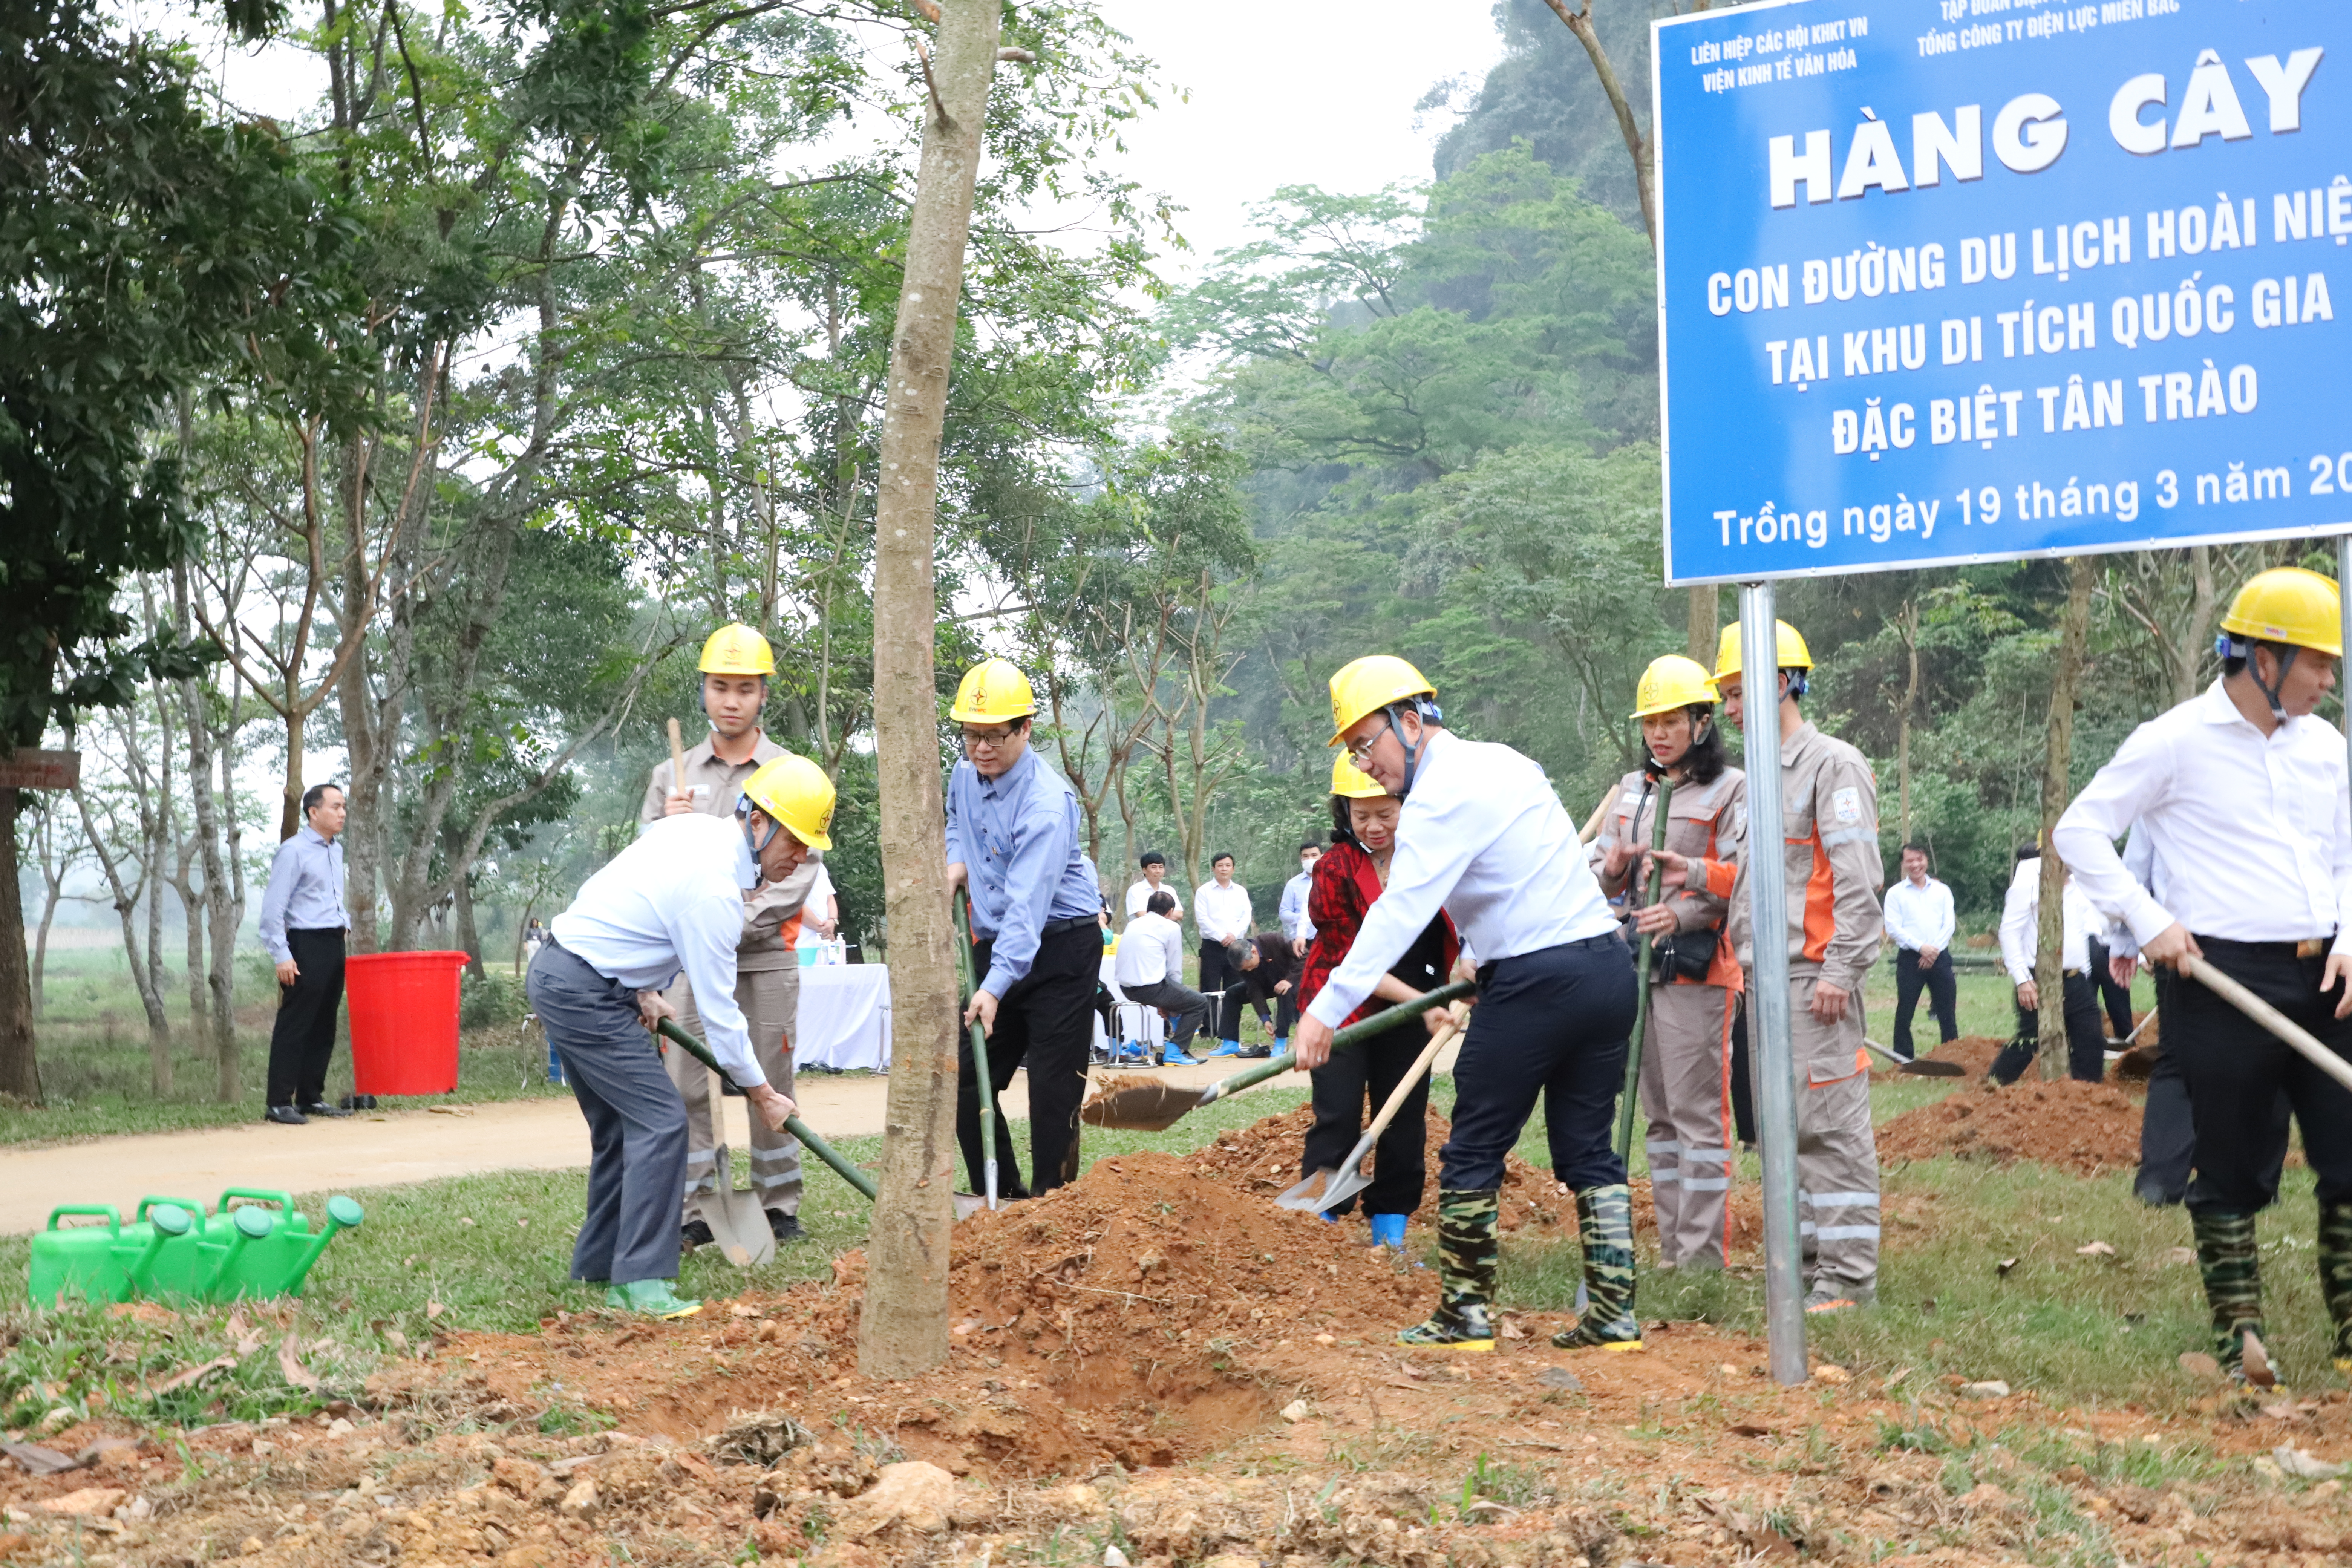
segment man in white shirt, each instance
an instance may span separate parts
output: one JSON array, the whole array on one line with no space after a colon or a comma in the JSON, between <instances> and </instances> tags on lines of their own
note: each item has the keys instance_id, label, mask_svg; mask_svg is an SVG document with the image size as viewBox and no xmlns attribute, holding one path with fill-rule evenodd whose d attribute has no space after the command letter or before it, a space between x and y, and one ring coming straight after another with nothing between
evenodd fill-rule
<instances>
[{"instance_id":1,"label":"man in white shirt","mask_svg":"<svg viewBox=\"0 0 2352 1568\"><path fill-rule=\"evenodd\" d=\"M1129 1001L1176 1016L1173 1031L1167 1042L1163 1062L1189 1058L1190 1043L1205 1020L1208 1007L1202 994L1182 984L1183 935L1174 918L1176 901L1173 894L1162 889L1152 894L1144 911L1131 921L1119 941L1114 963L1114 977L1119 991Z\"/></svg>"},{"instance_id":2,"label":"man in white shirt","mask_svg":"<svg viewBox=\"0 0 2352 1568\"><path fill-rule=\"evenodd\" d=\"M1293 959L1303 959L1316 931L1308 913L1308 902L1313 882L1314 868L1321 858L1322 845L1310 839L1299 845L1299 873L1286 884L1277 909L1283 936L1290 944ZM1275 1050L1286 1049L1297 1016L1296 986L1284 991L1276 1003Z\"/></svg>"},{"instance_id":3,"label":"man in white shirt","mask_svg":"<svg viewBox=\"0 0 2352 1568\"><path fill-rule=\"evenodd\" d=\"M1199 989L1204 996L1218 999L1214 1023L1221 1043L1212 1056L1238 1055L1242 999L1227 994L1240 983L1240 973L1226 949L1252 933L1254 917L1247 890L1234 880L1234 860L1231 853L1219 853L1212 858L1213 879L1196 889L1194 912L1199 936Z\"/></svg>"},{"instance_id":4,"label":"man in white shirt","mask_svg":"<svg viewBox=\"0 0 2352 1568\"><path fill-rule=\"evenodd\" d=\"M585 883L569 909L551 921L551 939L529 971L526 994L561 1058L593 1137L585 1215L574 1244L572 1279L610 1283L605 1305L666 1318L692 1315L700 1304L674 1295L682 1240L674 1217L687 1164L688 1121L683 1100L645 1033L677 1010L660 994L683 970L692 984L711 1053L770 1130L781 1130L795 1107L767 1082L735 995L744 891L791 876L811 848L828 847L835 787L814 762L788 753L763 765L746 781L733 817L689 813L660 818Z\"/></svg>"},{"instance_id":5,"label":"man in white shirt","mask_svg":"<svg viewBox=\"0 0 2352 1568\"><path fill-rule=\"evenodd\" d=\"M2123 920L2147 962L2177 968L2192 953L2233 977L2341 1055L2352 1047L2352 802L2344 735L2314 713L2333 685L2343 649L2337 584L2313 573L2284 567L2260 574L2242 588L2221 622L2222 678L2204 692L2139 727L2061 817L2053 842L2095 906ZM2165 1054L2177 1058L2189 1086L2197 1171L2187 1197L2218 1355L2233 1377L2262 1380L2264 1365L2247 1350L2264 1338L2254 1215L2274 1200L2285 1132L2273 1120L2276 1096L2286 1094L2317 1182L2317 1258L2338 1371L2352 1371L2352 1093L2185 973L2168 990L2161 1028ZM2147 887L2133 878L2114 847L2127 828L2150 856Z\"/></svg>"},{"instance_id":6,"label":"man in white shirt","mask_svg":"<svg viewBox=\"0 0 2352 1568\"><path fill-rule=\"evenodd\" d=\"M1630 1190L1610 1135L1637 1001L1633 960L1570 820L1538 764L1506 746L1464 741L1444 730L1433 687L1404 659L1378 655L1348 664L1330 679L1336 736L1359 768L1402 802L1388 879L1343 959L1302 1015L1292 1041L1302 1070L1328 1061L1334 1033L1444 909L1477 960L1480 992L1454 1066L1456 1100L1439 1178L1440 1306L1432 1317L1398 1336L1409 1347L1490 1351L1495 1343L1490 1311L1498 1258L1498 1195L1507 1155L1542 1097L1555 1177L1576 1193L1589 1310L1553 1342L1560 1347L1639 1348Z\"/></svg>"},{"instance_id":7,"label":"man in white shirt","mask_svg":"<svg viewBox=\"0 0 2352 1568\"><path fill-rule=\"evenodd\" d=\"M1930 858L1924 844L1906 844L1901 853L1903 878L1886 892L1884 908L1887 936L1898 945L1895 964L1897 1000L1892 1037L1893 1050L1906 1059L1914 1056L1910 1027L1921 989L1927 988L1942 1044L1957 1039L1956 983L1949 950L1956 930L1955 904L1949 887L1930 876Z\"/></svg>"},{"instance_id":8,"label":"man in white shirt","mask_svg":"<svg viewBox=\"0 0 2352 1568\"><path fill-rule=\"evenodd\" d=\"M1998 934L2003 963L2013 983L2018 1031L1992 1063L1989 1075L2002 1084L2014 1083L2039 1052L2039 995L2034 972L2038 957L2041 858L2032 846L2019 848ZM2088 940L2104 923L2078 884L2070 875L2063 884L2062 921L2064 1025L2068 1042L2070 1077L2084 1082L2101 1082L2105 1075L2105 1045L2096 991L2089 973Z\"/></svg>"},{"instance_id":9,"label":"man in white shirt","mask_svg":"<svg viewBox=\"0 0 2352 1568\"><path fill-rule=\"evenodd\" d=\"M1150 897L1161 889L1167 871L1167 859L1162 852L1150 848L1138 858L1141 877L1129 887L1125 895L1125 916L1130 921L1145 911ZM1168 889L1171 898L1176 898L1176 908L1171 919L1181 923L1184 917L1183 906L1172 889Z\"/></svg>"}]
</instances>

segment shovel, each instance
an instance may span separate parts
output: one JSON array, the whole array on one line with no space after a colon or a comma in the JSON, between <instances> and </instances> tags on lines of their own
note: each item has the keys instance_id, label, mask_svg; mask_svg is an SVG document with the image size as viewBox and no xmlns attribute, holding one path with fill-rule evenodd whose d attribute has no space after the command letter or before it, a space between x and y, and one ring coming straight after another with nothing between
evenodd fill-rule
<instances>
[{"instance_id":1,"label":"shovel","mask_svg":"<svg viewBox=\"0 0 2352 1568\"><path fill-rule=\"evenodd\" d=\"M1370 1185L1370 1178L1363 1174L1361 1164L1424 1075L1429 1071L1438 1052L1460 1032L1460 1023L1449 1023L1432 1037L1409 1071L1398 1084L1368 1129L1338 1168L1316 1172L1278 1196L1276 1205L1286 1209L1320 1213L1351 1198Z\"/></svg>"},{"instance_id":2,"label":"shovel","mask_svg":"<svg viewBox=\"0 0 2352 1568\"><path fill-rule=\"evenodd\" d=\"M979 1140L983 1152L984 1206L992 1211L999 1207L999 1166L995 1131L996 1109L988 1058L985 1033L976 1018L969 1026L977 1084ZM958 964L962 995L967 1005L977 988L972 961L972 944L968 918L969 901L960 888L954 900Z\"/></svg>"},{"instance_id":3,"label":"shovel","mask_svg":"<svg viewBox=\"0 0 2352 1568\"><path fill-rule=\"evenodd\" d=\"M795 1114L787 1118L783 1128L870 1201L877 1196L877 1186L870 1175L841 1154ZM658 1032L685 1049L715 1072L725 1074L703 1043L669 1018L663 1018ZM766 1232L764 1214L761 1217L761 1230Z\"/></svg>"},{"instance_id":4,"label":"shovel","mask_svg":"<svg viewBox=\"0 0 2352 1568\"><path fill-rule=\"evenodd\" d=\"M1916 1076L1948 1078L1966 1076L1966 1068L1957 1062L1929 1058L1905 1058L1888 1048L1865 1038L1864 1044L1870 1049L1895 1065L1899 1073Z\"/></svg>"},{"instance_id":5,"label":"shovel","mask_svg":"<svg viewBox=\"0 0 2352 1568\"><path fill-rule=\"evenodd\" d=\"M2242 984L2213 966L2200 955L2185 954L2179 963L2182 973L2206 985L2347 1089L2352 1089L2352 1066Z\"/></svg>"},{"instance_id":6,"label":"shovel","mask_svg":"<svg viewBox=\"0 0 2352 1568\"><path fill-rule=\"evenodd\" d=\"M1193 1110L1292 1068L1297 1063L1296 1051L1287 1051L1198 1090L1157 1081L1123 1084L1102 1094L1081 1109L1081 1120L1090 1126L1155 1132L1165 1130ZM1331 1043L1334 1050L1351 1047L1431 1009L1474 995L1475 983L1456 982L1337 1031Z\"/></svg>"}]
</instances>

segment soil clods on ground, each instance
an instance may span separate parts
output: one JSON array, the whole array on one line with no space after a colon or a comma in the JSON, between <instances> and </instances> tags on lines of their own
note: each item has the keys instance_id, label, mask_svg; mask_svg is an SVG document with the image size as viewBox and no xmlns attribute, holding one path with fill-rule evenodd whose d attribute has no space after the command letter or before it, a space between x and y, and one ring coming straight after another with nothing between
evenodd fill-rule
<instances>
[{"instance_id":1,"label":"soil clods on ground","mask_svg":"<svg viewBox=\"0 0 2352 1568\"><path fill-rule=\"evenodd\" d=\"M2026 1390L1986 1399L1909 1369L1818 1369L1815 1382L1786 1390L1769 1381L1760 1343L1700 1324L1652 1322L1641 1354L1553 1350L1558 1314L1507 1312L1493 1354L1412 1354L1391 1337L1434 1303L1434 1272L1362 1245L1362 1226L1277 1209L1269 1198L1296 1177L1297 1116L1229 1133L1190 1159L1149 1153L1102 1159L1074 1186L957 1227L947 1363L905 1382L869 1382L856 1370L865 1258L845 1254L828 1282L726 1303L675 1324L559 1311L535 1334L449 1333L314 1418L154 1434L104 1421L44 1439L75 1454L109 1431L131 1440L76 1472L36 1478L0 1465L0 1559L163 1568L233 1557L253 1568L498 1563L507 1568L771 1562L825 1568L1103 1563L1113 1545L1137 1568L1561 1568L1796 1561L1960 1564L1992 1561L2331 1562L2352 1551L2352 1511L2339 1488L2282 1495L2248 1468L2281 1441L2326 1458L2352 1446L2352 1405L2319 1394L2274 1417L2159 1421L2135 1409L2047 1410ZM1514 1247L1550 1246L1569 1203L1541 1173L1526 1170ZM2080 1462L2021 1458L2056 1443Z\"/></svg>"},{"instance_id":2,"label":"soil clods on ground","mask_svg":"<svg viewBox=\"0 0 2352 1568\"><path fill-rule=\"evenodd\" d=\"M2083 1176L2134 1167L2137 1164L2144 1100L2113 1085L2028 1077L2004 1089L1988 1083L1960 1088L1938 1100L1897 1115L1876 1130L1881 1162L1953 1155L2003 1163L2026 1158Z\"/></svg>"}]
</instances>

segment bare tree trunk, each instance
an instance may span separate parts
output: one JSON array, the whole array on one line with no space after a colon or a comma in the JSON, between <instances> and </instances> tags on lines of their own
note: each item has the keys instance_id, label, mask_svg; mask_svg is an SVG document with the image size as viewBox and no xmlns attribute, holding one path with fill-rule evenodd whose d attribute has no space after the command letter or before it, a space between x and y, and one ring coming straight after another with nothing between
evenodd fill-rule
<instances>
[{"instance_id":1,"label":"bare tree trunk","mask_svg":"<svg viewBox=\"0 0 2352 1568\"><path fill-rule=\"evenodd\" d=\"M468 956L465 970L478 982L487 979L482 958L482 945L478 932L469 876L460 875L455 880L452 890L458 945Z\"/></svg>"},{"instance_id":2,"label":"bare tree trunk","mask_svg":"<svg viewBox=\"0 0 2352 1568\"><path fill-rule=\"evenodd\" d=\"M1713 584L1693 586L1689 591L1686 627L1686 656L1710 670L1714 668L1719 633L1719 603L1717 587Z\"/></svg>"},{"instance_id":3,"label":"bare tree trunk","mask_svg":"<svg viewBox=\"0 0 2352 1568\"><path fill-rule=\"evenodd\" d=\"M16 788L0 786L0 1092L30 1106L42 1102L33 1018L31 981L26 963L16 832L21 796Z\"/></svg>"},{"instance_id":4,"label":"bare tree trunk","mask_svg":"<svg viewBox=\"0 0 2352 1568\"><path fill-rule=\"evenodd\" d=\"M1907 686L1899 717L1898 760L1898 843L1906 844L1911 840L1912 805L1910 760L1912 731L1921 681L1917 646L1918 620L1916 601L1906 600L1898 616L1898 626L1906 650L1908 668Z\"/></svg>"},{"instance_id":5,"label":"bare tree trunk","mask_svg":"<svg viewBox=\"0 0 2352 1568\"><path fill-rule=\"evenodd\" d=\"M933 560L938 472L965 247L1002 13L995 0L943 0L937 61L923 60L929 95L889 372L878 468L875 584L875 714L893 1008L897 1024L880 1189L868 1246L870 1270L859 1323L859 1367L867 1376L901 1379L938 1366L948 1357L948 1279L956 1151L957 993L943 852L934 647L937 606Z\"/></svg>"},{"instance_id":6,"label":"bare tree trunk","mask_svg":"<svg viewBox=\"0 0 2352 1568\"><path fill-rule=\"evenodd\" d=\"M2090 595L2096 569L2092 556L2069 557L2069 592L2063 618L2048 719L2046 760L2042 798L2042 844L2038 952L2035 972L2042 1075L2045 1079L2064 1076L2069 1066L2063 1012L2063 895L2065 868L2055 852L2051 835L2067 803L2071 785L2071 748L2075 697L2085 650Z\"/></svg>"},{"instance_id":7,"label":"bare tree trunk","mask_svg":"<svg viewBox=\"0 0 2352 1568\"><path fill-rule=\"evenodd\" d=\"M139 884L126 884L100 829L84 790L79 786L72 791L87 839L108 884L121 927L127 968L143 1007L150 1037L151 1067L157 1080L156 1091L159 1097L170 1092L171 1071L169 1027L161 995L141 949L137 923L138 902L154 881L152 863L142 867ZM16 940L21 952L21 930Z\"/></svg>"}]
</instances>

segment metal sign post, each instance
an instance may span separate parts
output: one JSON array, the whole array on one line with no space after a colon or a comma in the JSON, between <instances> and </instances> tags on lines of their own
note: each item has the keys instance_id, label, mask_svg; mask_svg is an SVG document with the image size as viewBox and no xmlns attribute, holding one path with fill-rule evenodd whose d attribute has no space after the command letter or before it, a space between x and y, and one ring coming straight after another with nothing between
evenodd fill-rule
<instances>
[{"instance_id":1,"label":"metal sign post","mask_svg":"<svg viewBox=\"0 0 2352 1568\"><path fill-rule=\"evenodd\" d=\"M1767 582L1742 585L1739 592L1744 709L1743 729L1748 825L1746 863L1749 896L1754 986L1748 995L1748 1040L1756 1062L1758 1135L1762 1155L1766 1303L1770 1370L1784 1385L1805 1382L1810 1376L1801 1300L1797 1190L1795 1082L1790 1027L1790 993L1785 860L1780 851L1782 809L1774 589Z\"/></svg>"}]
</instances>

